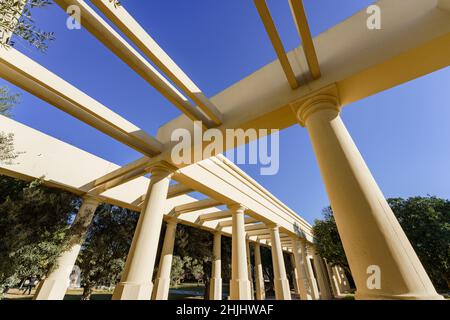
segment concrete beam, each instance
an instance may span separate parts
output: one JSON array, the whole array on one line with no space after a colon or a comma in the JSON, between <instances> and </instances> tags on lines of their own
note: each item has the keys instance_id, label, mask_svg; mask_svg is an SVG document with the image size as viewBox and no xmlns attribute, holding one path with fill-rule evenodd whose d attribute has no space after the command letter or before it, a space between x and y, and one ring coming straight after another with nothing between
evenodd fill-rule
<instances>
[{"instance_id":1,"label":"concrete beam","mask_svg":"<svg viewBox=\"0 0 450 320\"><path fill-rule=\"evenodd\" d=\"M119 141L144 154L150 156L154 156L161 153L163 146L158 140L152 137L136 126L112 111L108 108L37 63L13 48L0 47L0 76L6 80L38 97L65 112Z\"/></svg>"},{"instance_id":2,"label":"concrete beam","mask_svg":"<svg viewBox=\"0 0 450 320\"><path fill-rule=\"evenodd\" d=\"M256 230L250 231L246 231L247 236L259 236L266 235L270 234L270 232L267 228L266 226L265 229Z\"/></svg>"},{"instance_id":3,"label":"concrete beam","mask_svg":"<svg viewBox=\"0 0 450 320\"><path fill-rule=\"evenodd\" d=\"M263 230L267 230L267 228L266 224L262 223L258 223L248 226L245 227L245 231L247 232L252 231Z\"/></svg>"},{"instance_id":4,"label":"concrete beam","mask_svg":"<svg viewBox=\"0 0 450 320\"><path fill-rule=\"evenodd\" d=\"M321 73L319 63L309 27L302 0L289 0L291 10L297 29L302 41L302 46L305 54L309 69L314 80L321 77Z\"/></svg>"},{"instance_id":5,"label":"concrete beam","mask_svg":"<svg viewBox=\"0 0 450 320\"><path fill-rule=\"evenodd\" d=\"M275 25L271 16L265 0L254 0L254 2L264 26L278 58L289 84L292 89L297 89L299 86L299 84L293 70L281 40L278 33Z\"/></svg>"},{"instance_id":6,"label":"concrete beam","mask_svg":"<svg viewBox=\"0 0 450 320\"><path fill-rule=\"evenodd\" d=\"M203 223L207 221L221 220L222 219L228 218L232 215L231 211L227 210L223 211L219 211L206 214L199 215L197 219L198 223Z\"/></svg>"},{"instance_id":7,"label":"concrete beam","mask_svg":"<svg viewBox=\"0 0 450 320\"><path fill-rule=\"evenodd\" d=\"M227 227L231 227L232 225L232 219L230 219L218 223L216 228L219 229L225 228ZM247 217L244 219L244 223L247 224L252 224L256 222L258 222L259 221L251 217Z\"/></svg>"},{"instance_id":8,"label":"concrete beam","mask_svg":"<svg viewBox=\"0 0 450 320\"><path fill-rule=\"evenodd\" d=\"M83 0L55 0L55 3L59 5L65 12L69 6L74 5L80 9L81 19L81 24L93 35L131 68L187 116L189 119L202 121L206 127L212 127L211 121L202 114L197 108L190 104L187 98L181 93L166 79L140 54L122 37L99 15Z\"/></svg>"},{"instance_id":9,"label":"concrete beam","mask_svg":"<svg viewBox=\"0 0 450 320\"><path fill-rule=\"evenodd\" d=\"M167 75L169 79L173 81L216 125L222 124L222 116L216 107L202 92L195 84L169 56L154 40L130 14L126 10L123 5L119 6L115 6L110 0L92 0L91 2L128 37L155 65Z\"/></svg>"},{"instance_id":10,"label":"concrete beam","mask_svg":"<svg viewBox=\"0 0 450 320\"><path fill-rule=\"evenodd\" d=\"M169 189L167 197L170 198L176 197L182 195L195 191L195 190L186 186L182 184L174 184L169 187Z\"/></svg>"},{"instance_id":11,"label":"concrete beam","mask_svg":"<svg viewBox=\"0 0 450 320\"><path fill-rule=\"evenodd\" d=\"M291 105L305 100L332 85L338 88L341 106L345 106L349 104L446 67L450 65L450 13L446 6L447 1L429 0L391 1L382 0L375 3L382 9L383 29L374 31L366 29L367 14L364 9L346 20L314 38L314 43L322 73L321 78L311 82L300 90L292 90L286 83L286 77L277 59L214 96L211 100L220 107L225 119L223 125L217 128L222 131L231 128L257 128L282 129L298 124ZM304 79L310 76L303 47L298 47L287 54L297 77ZM182 116L159 128L158 137L162 142L169 142L171 132L176 128L185 128L192 131L192 125ZM245 96L244 92L253 92Z\"/></svg>"},{"instance_id":12,"label":"concrete beam","mask_svg":"<svg viewBox=\"0 0 450 320\"><path fill-rule=\"evenodd\" d=\"M177 216L180 215L200 210L214 207L222 205L223 203L214 199L208 198L206 199L205 199L177 206L174 209L174 211Z\"/></svg>"}]
</instances>

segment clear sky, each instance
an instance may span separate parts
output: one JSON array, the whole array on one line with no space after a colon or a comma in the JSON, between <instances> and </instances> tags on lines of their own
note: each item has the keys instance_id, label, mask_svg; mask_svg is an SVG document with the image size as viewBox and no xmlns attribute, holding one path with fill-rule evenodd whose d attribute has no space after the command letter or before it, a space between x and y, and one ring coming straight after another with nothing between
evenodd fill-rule
<instances>
[{"instance_id":1,"label":"clear sky","mask_svg":"<svg viewBox=\"0 0 450 320\"><path fill-rule=\"evenodd\" d=\"M430 194L450 199L450 139L450 67L438 72L345 107L342 114L345 123L384 193L388 197L423 195ZM122 0L124 5L165 50L208 96L212 96L275 59L275 55L251 0L151 0ZM48 8L35 11L35 21L42 29L55 32L56 38L45 55L19 42L16 48L151 134L156 135L157 128L178 115L180 112L85 30L68 30L65 26L67 15L55 4ZM321 210L328 202L311 146L305 129L297 126L281 131L280 160L280 172L273 176L260 176L258 166L240 166L250 175L310 222L321 217ZM117 164L125 164L138 158L139 154L29 94L23 93L21 104L14 111L14 119ZM304 0L313 35L319 34L373 2L369 0ZM286 49L291 49L300 44L290 12L287 0L269 0L268 2ZM0 78L0 85L6 85L5 81Z\"/></svg>"}]
</instances>

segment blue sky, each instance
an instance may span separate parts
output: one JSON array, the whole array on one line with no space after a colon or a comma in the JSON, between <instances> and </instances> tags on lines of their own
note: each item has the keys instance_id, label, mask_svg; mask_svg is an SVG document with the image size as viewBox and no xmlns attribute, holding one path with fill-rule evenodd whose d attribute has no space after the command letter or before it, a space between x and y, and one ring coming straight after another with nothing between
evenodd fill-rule
<instances>
[{"instance_id":1,"label":"blue sky","mask_svg":"<svg viewBox=\"0 0 450 320\"><path fill-rule=\"evenodd\" d=\"M450 67L443 70L358 102L343 109L342 117L386 197L422 195L432 194L450 199L450 171L447 166L450 161ZM212 96L275 59L275 55L251 0L151 0L122 0L123 4L166 51L208 96ZM151 134L155 135L159 126L179 115L179 111L166 100L85 30L69 30L65 27L66 15L59 7L53 5L48 8L35 11L35 21L42 29L54 31L57 37L45 55L19 42L15 48L21 51ZM256 166L240 166L250 175L310 222L321 217L321 210L328 202L306 130L297 125L281 132L280 159L280 172L273 176L260 176ZM138 158L139 154L29 94L23 93L21 104L14 111L14 119L113 162L123 164ZM373 2L368 0L304 0L313 35L322 32ZM287 0L268 0L269 5L286 48L290 50L300 43L291 17ZM6 85L5 81L0 78L0 85Z\"/></svg>"}]
</instances>

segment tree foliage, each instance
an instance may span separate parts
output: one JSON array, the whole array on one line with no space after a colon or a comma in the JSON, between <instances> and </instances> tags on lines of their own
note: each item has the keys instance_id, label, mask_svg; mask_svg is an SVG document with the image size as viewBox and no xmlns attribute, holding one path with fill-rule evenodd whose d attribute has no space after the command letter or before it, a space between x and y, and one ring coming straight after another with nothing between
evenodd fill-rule
<instances>
[{"instance_id":1,"label":"tree foliage","mask_svg":"<svg viewBox=\"0 0 450 320\"><path fill-rule=\"evenodd\" d=\"M313 232L315 239L317 253L324 258L326 258L328 262L334 265L339 265L348 271L350 270L348 263L340 237L338 231L331 207L325 207L322 212L324 220L316 220L313 228Z\"/></svg>"},{"instance_id":2,"label":"tree foliage","mask_svg":"<svg viewBox=\"0 0 450 320\"><path fill-rule=\"evenodd\" d=\"M427 272L436 288L450 288L450 201L433 197L414 197L407 199L396 198L387 200L402 227L409 239Z\"/></svg>"},{"instance_id":3,"label":"tree foliage","mask_svg":"<svg viewBox=\"0 0 450 320\"><path fill-rule=\"evenodd\" d=\"M17 153L15 153L13 140L14 136L12 133L7 133L0 131L0 163L11 164L13 159L17 158ZM11 116L11 110L19 101L20 95L11 93L9 89L5 87L0 87L0 115L7 116Z\"/></svg>"},{"instance_id":4,"label":"tree foliage","mask_svg":"<svg viewBox=\"0 0 450 320\"><path fill-rule=\"evenodd\" d=\"M82 299L89 299L92 292L93 288L101 286L110 287L115 285L119 280L124 267L135 229L138 219L138 213L125 209L114 206L103 204L98 208L87 233L86 239L83 245L79 256L77 260L77 265L81 268L83 293Z\"/></svg>"},{"instance_id":5,"label":"tree foliage","mask_svg":"<svg viewBox=\"0 0 450 320\"><path fill-rule=\"evenodd\" d=\"M441 289L450 288L450 201L433 197L413 197L408 199L397 198L393 199L387 199L389 204L427 272L436 288ZM348 270L348 264L338 232L331 208L326 208L324 211L324 220L316 220L313 230L319 255L327 259L330 263L340 265Z\"/></svg>"},{"instance_id":6,"label":"tree foliage","mask_svg":"<svg viewBox=\"0 0 450 320\"><path fill-rule=\"evenodd\" d=\"M179 257L183 262L184 275L181 278L198 281L202 280L205 285L205 298L208 297L210 278L212 267L212 262L213 254L212 252L213 238L211 233L199 229L178 224L177 229L175 243L174 255ZM171 278L173 282L175 279Z\"/></svg>"},{"instance_id":7,"label":"tree foliage","mask_svg":"<svg viewBox=\"0 0 450 320\"><path fill-rule=\"evenodd\" d=\"M0 7L0 30L3 30L6 34L10 33L15 35L20 39L44 53L47 50L49 41L55 40L54 33L41 30L36 25L32 15L32 11L37 8L42 8L51 4L52 2L48 0L2 0L2 4ZM3 43L4 46L14 46L15 42L10 39L6 39Z\"/></svg>"},{"instance_id":8,"label":"tree foliage","mask_svg":"<svg viewBox=\"0 0 450 320\"><path fill-rule=\"evenodd\" d=\"M54 263L60 252L65 249L66 234L73 216L78 209L79 203L78 199L73 195L63 191L42 186L39 180L29 183L4 176L0 176L0 286L12 284L18 280L31 275L43 276Z\"/></svg>"}]
</instances>

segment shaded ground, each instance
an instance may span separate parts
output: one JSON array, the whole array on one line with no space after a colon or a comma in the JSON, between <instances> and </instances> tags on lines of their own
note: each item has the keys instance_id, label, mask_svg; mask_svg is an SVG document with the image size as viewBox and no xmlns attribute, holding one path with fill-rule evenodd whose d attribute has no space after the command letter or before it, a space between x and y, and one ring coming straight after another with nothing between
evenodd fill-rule
<instances>
[{"instance_id":1,"label":"shaded ground","mask_svg":"<svg viewBox=\"0 0 450 320\"><path fill-rule=\"evenodd\" d=\"M169 292L169 300L199 299L203 299L204 291L204 285L198 284L186 283L188 284L183 284L175 288L171 288ZM31 300L34 294L35 290L32 290L31 295L23 294L21 290L15 289L10 289L8 293L4 297L5 300ZM110 300L112 296L112 291L102 290L94 290L90 300ZM65 295L64 300L80 300L83 290L81 289L69 289ZM224 284L223 288L224 298L228 297L228 285Z\"/></svg>"}]
</instances>

